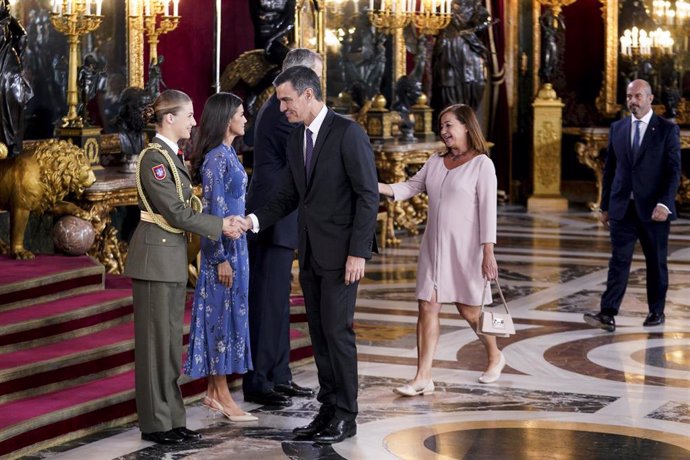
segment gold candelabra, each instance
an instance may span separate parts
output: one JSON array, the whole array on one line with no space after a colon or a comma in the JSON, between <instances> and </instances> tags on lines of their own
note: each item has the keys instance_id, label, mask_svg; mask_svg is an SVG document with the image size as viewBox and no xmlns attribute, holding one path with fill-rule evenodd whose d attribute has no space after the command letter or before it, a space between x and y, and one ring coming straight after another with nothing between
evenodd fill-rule
<instances>
[{"instance_id":1,"label":"gold candelabra","mask_svg":"<svg viewBox=\"0 0 690 460\"><path fill-rule=\"evenodd\" d=\"M370 21L376 28L392 34L395 29L403 28L412 23L422 35L436 35L450 23L452 17L451 0L421 0L418 5L417 0L381 0L378 9L374 8L378 0L370 0L368 15Z\"/></svg>"},{"instance_id":2,"label":"gold candelabra","mask_svg":"<svg viewBox=\"0 0 690 460\"><path fill-rule=\"evenodd\" d=\"M452 15L448 10L440 12L428 10L424 11L417 11L412 17L412 21L414 25L419 31L419 35L438 35L440 31L447 27L451 21Z\"/></svg>"},{"instance_id":3,"label":"gold candelabra","mask_svg":"<svg viewBox=\"0 0 690 460\"><path fill-rule=\"evenodd\" d=\"M575 0L538 0L541 5L547 8L551 8L553 12L554 17L558 17L560 15L562 8L571 4L575 2Z\"/></svg>"},{"instance_id":4,"label":"gold candelabra","mask_svg":"<svg viewBox=\"0 0 690 460\"><path fill-rule=\"evenodd\" d=\"M80 128L84 127L84 122L77 112L78 97L77 92L77 74L78 48L80 37L95 30L101 23L103 18L101 14L102 0L52 0L51 11L51 22L57 31L67 36L69 45L69 61L67 94L68 112L66 116L62 118L62 128Z\"/></svg>"},{"instance_id":5,"label":"gold candelabra","mask_svg":"<svg viewBox=\"0 0 690 460\"><path fill-rule=\"evenodd\" d=\"M149 54L150 62L157 62L157 46L159 42L159 37L176 29L179 24L180 19L179 10L179 4L180 0L133 0L130 17L130 25L136 27L142 27L141 23L137 21L139 15L143 15L143 29L146 34L149 47Z\"/></svg>"}]
</instances>

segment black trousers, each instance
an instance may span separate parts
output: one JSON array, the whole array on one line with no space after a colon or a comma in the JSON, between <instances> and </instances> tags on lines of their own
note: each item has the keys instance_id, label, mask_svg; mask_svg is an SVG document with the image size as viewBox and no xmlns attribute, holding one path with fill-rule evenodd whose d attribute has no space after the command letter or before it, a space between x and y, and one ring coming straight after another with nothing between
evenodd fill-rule
<instances>
[{"instance_id":1,"label":"black trousers","mask_svg":"<svg viewBox=\"0 0 690 460\"><path fill-rule=\"evenodd\" d=\"M667 263L668 241L670 230L670 222L643 222L637 214L634 202L631 199L626 213L623 219L609 221L612 253L609 263L607 286L601 300L601 312L610 315L617 315L626 290L636 241L639 239L645 257L646 267L646 282L649 313L663 313L668 285L668 272Z\"/></svg>"},{"instance_id":2,"label":"black trousers","mask_svg":"<svg viewBox=\"0 0 690 460\"><path fill-rule=\"evenodd\" d=\"M294 249L264 244L248 240L249 262L250 270L248 303L249 311L248 321L250 332L250 341L254 370L246 373L243 378L243 393L258 393L272 390L275 384L284 384L290 382L292 377L289 365L290 346L289 331L289 297L291 286L291 270L294 257Z\"/></svg>"},{"instance_id":3,"label":"black trousers","mask_svg":"<svg viewBox=\"0 0 690 460\"><path fill-rule=\"evenodd\" d=\"M356 339L353 325L358 282L346 286L344 282L345 267L335 270L328 270L321 267L312 256L312 252L307 243L307 251L300 272L300 280L304 295L310 333L320 388L317 398L324 406L332 406L335 411L335 417L345 420L355 420L358 410L357 401L358 383Z\"/></svg>"}]
</instances>

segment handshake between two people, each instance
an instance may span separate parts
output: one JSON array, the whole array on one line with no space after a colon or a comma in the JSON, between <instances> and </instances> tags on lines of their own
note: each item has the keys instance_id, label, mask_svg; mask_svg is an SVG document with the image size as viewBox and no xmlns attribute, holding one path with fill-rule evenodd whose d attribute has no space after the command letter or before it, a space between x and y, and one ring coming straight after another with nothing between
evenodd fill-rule
<instances>
[{"instance_id":1,"label":"handshake between two people","mask_svg":"<svg viewBox=\"0 0 690 460\"><path fill-rule=\"evenodd\" d=\"M223 235L232 239L238 239L245 233L253 228L253 224L251 218L244 216L234 215L223 218L223 225L222 229Z\"/></svg>"}]
</instances>

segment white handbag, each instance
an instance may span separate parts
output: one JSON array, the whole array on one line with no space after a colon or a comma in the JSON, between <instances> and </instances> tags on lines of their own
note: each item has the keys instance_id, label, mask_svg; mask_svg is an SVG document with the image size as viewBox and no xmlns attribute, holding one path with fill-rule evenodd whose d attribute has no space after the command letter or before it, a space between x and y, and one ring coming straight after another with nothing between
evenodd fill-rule
<instances>
[{"instance_id":1,"label":"white handbag","mask_svg":"<svg viewBox=\"0 0 690 460\"><path fill-rule=\"evenodd\" d=\"M477 334L488 335L499 337L507 337L516 334L512 318L509 311L497 278L495 281L502 304L506 313L501 313L485 310L484 300L482 299L481 311L476 330ZM489 281L487 278L484 289Z\"/></svg>"}]
</instances>

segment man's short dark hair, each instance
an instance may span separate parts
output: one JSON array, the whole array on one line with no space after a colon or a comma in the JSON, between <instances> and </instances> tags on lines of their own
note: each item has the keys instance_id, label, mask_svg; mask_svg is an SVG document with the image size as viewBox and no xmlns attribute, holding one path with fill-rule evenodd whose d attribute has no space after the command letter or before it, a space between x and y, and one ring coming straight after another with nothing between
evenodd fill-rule
<instances>
[{"instance_id":1,"label":"man's short dark hair","mask_svg":"<svg viewBox=\"0 0 690 460\"><path fill-rule=\"evenodd\" d=\"M323 97L321 87L321 83L318 75L312 70L307 67L301 66L295 66L287 69L281 73L274 79L273 84L276 88L281 85L289 81L300 96L307 88L311 88L317 101L322 101Z\"/></svg>"}]
</instances>

